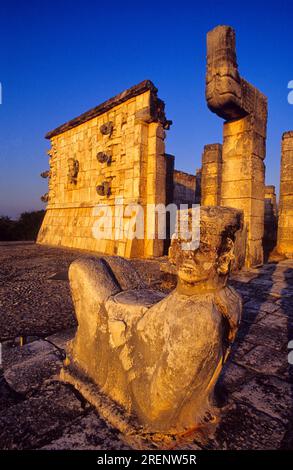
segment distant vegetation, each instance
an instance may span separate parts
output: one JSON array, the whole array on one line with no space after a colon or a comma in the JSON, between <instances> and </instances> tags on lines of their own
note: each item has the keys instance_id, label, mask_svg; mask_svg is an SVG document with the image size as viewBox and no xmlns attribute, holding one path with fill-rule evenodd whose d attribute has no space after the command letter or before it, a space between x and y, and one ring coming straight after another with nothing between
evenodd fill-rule
<instances>
[{"instance_id":1,"label":"distant vegetation","mask_svg":"<svg viewBox=\"0 0 293 470\"><path fill-rule=\"evenodd\" d=\"M44 209L39 211L25 212L21 214L18 220L13 220L6 216L0 216L0 241L7 241L30 240L36 240L37 236L39 230L45 214Z\"/></svg>"}]
</instances>

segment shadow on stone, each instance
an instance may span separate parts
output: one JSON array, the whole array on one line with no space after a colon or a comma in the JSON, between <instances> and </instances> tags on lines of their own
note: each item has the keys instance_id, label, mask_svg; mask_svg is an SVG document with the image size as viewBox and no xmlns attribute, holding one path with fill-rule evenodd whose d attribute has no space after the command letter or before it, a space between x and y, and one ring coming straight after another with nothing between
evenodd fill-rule
<instances>
[{"instance_id":1,"label":"shadow on stone","mask_svg":"<svg viewBox=\"0 0 293 470\"><path fill-rule=\"evenodd\" d=\"M291 391L291 407L289 417L289 424L286 432L280 446L281 449L292 450L293 448L293 364L290 364L288 360L289 380ZM292 307L293 295L290 297L285 296L281 298L281 309L285 316L287 321L288 343L293 339L293 314ZM293 269L288 268L285 272L284 275L287 285L293 287ZM287 293L284 294L287 295Z\"/></svg>"}]
</instances>

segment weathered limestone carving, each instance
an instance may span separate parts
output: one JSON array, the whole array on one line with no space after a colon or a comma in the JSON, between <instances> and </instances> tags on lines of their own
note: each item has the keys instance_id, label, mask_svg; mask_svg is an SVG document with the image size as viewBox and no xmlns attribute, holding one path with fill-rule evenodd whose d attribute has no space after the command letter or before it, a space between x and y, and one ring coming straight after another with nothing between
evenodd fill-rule
<instances>
[{"instance_id":1,"label":"weathered limestone carving","mask_svg":"<svg viewBox=\"0 0 293 470\"><path fill-rule=\"evenodd\" d=\"M267 99L262 93L250 84L239 75L236 57L234 30L228 26L219 26L209 32L207 36L207 62L206 85L206 98L208 106L212 112L225 119L222 159L221 205L242 209L247 227L247 242L246 265L255 266L262 264L263 260L262 242L264 226L264 177L265 169L264 165L266 137L267 109Z\"/></svg>"},{"instance_id":2,"label":"weathered limestone carving","mask_svg":"<svg viewBox=\"0 0 293 470\"><path fill-rule=\"evenodd\" d=\"M202 156L201 189L202 187L201 196L201 204L205 206L216 206L221 204L221 186L222 164L222 144L210 144L205 146Z\"/></svg>"},{"instance_id":3,"label":"weathered limestone carving","mask_svg":"<svg viewBox=\"0 0 293 470\"><path fill-rule=\"evenodd\" d=\"M201 211L200 244L197 249L182 250L182 242L187 240L173 240L170 249L170 261L175 265L178 275L178 286L169 296L146 288L129 261L117 257L101 259L93 258L82 258L73 262L69 270L70 285L78 323L77 334L71 345L61 377L75 385L87 399L102 409L102 413L115 424L121 427L121 420L135 423L145 432L177 433L191 429L214 416L213 395L214 387L237 331L241 315L241 300L235 290L226 284L233 255L235 237L243 223L241 210L221 207L203 207ZM98 396L110 398L116 405L105 411ZM120 421L113 417L113 410L121 410ZM189 222L191 212L186 212Z\"/></svg>"},{"instance_id":4,"label":"weathered limestone carving","mask_svg":"<svg viewBox=\"0 0 293 470\"><path fill-rule=\"evenodd\" d=\"M71 184L76 184L79 171L79 164L78 160L74 159L75 158L70 158L68 161L68 182Z\"/></svg>"},{"instance_id":5,"label":"weathered limestone carving","mask_svg":"<svg viewBox=\"0 0 293 470\"><path fill-rule=\"evenodd\" d=\"M278 226L278 231L277 252L291 258L293 257L293 131L288 131L283 134L282 141L281 173L280 180L280 194L279 203Z\"/></svg>"},{"instance_id":6,"label":"weathered limestone carving","mask_svg":"<svg viewBox=\"0 0 293 470\"><path fill-rule=\"evenodd\" d=\"M97 194L101 196L105 196L109 197L111 193L111 189L110 184L107 180L96 186L96 188Z\"/></svg>"},{"instance_id":7,"label":"weathered limestone carving","mask_svg":"<svg viewBox=\"0 0 293 470\"><path fill-rule=\"evenodd\" d=\"M98 152L97 155L97 160L101 163L107 163L108 165L111 164L112 158L112 156L111 155L104 152Z\"/></svg>"},{"instance_id":8,"label":"weathered limestone carving","mask_svg":"<svg viewBox=\"0 0 293 470\"><path fill-rule=\"evenodd\" d=\"M267 185L265 188L265 201L264 214L264 235L263 239L264 255L266 261L268 259L269 255L276 246L277 238L277 206L276 199L275 186L271 185Z\"/></svg>"},{"instance_id":9,"label":"weathered limestone carving","mask_svg":"<svg viewBox=\"0 0 293 470\"><path fill-rule=\"evenodd\" d=\"M39 175L43 178L48 178L48 193L42 196L41 197L42 202L48 203L51 204L55 197L56 193L56 174L57 154L56 147L54 143L52 143L52 147L48 150L47 154L49 155L49 170L43 172Z\"/></svg>"},{"instance_id":10,"label":"weathered limestone carving","mask_svg":"<svg viewBox=\"0 0 293 470\"><path fill-rule=\"evenodd\" d=\"M113 123L114 122L110 121L100 126L100 132L104 135L109 135L111 137L114 127Z\"/></svg>"},{"instance_id":11,"label":"weathered limestone carving","mask_svg":"<svg viewBox=\"0 0 293 470\"><path fill-rule=\"evenodd\" d=\"M40 174L41 177L45 179L49 177L50 177L50 171L48 170L45 171Z\"/></svg>"}]
</instances>

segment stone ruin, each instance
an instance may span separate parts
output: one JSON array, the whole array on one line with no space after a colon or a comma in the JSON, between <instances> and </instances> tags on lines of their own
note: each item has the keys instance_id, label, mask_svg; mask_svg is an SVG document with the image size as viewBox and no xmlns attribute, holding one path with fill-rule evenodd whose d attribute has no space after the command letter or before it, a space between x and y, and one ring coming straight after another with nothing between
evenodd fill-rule
<instances>
[{"instance_id":1,"label":"stone ruin","mask_svg":"<svg viewBox=\"0 0 293 470\"><path fill-rule=\"evenodd\" d=\"M278 218L277 252L290 258L293 258L293 131L284 132L282 139L281 175L280 178L280 194Z\"/></svg>"},{"instance_id":2,"label":"stone ruin","mask_svg":"<svg viewBox=\"0 0 293 470\"><path fill-rule=\"evenodd\" d=\"M242 306L239 294L227 284L237 231L241 230L243 223L242 212L232 208L216 207L201 207L200 244L197 249L183 249L184 238L173 239L169 254L170 262L174 264L178 277L177 287L169 295L147 288L130 262L120 257L93 258L80 258L72 263L69 270L70 285L78 324L77 333L69 348L66 363L60 377L71 383L115 426L124 432L177 434L190 430L201 424L216 420L217 412L213 397L214 387L224 364L228 356L240 322ZM186 215L189 223L191 212L187 209Z\"/></svg>"},{"instance_id":3,"label":"stone ruin","mask_svg":"<svg viewBox=\"0 0 293 470\"><path fill-rule=\"evenodd\" d=\"M201 204L205 206L214 206L221 205L221 186L222 164L222 144L211 144L205 146L202 158L201 183Z\"/></svg>"},{"instance_id":4,"label":"stone ruin","mask_svg":"<svg viewBox=\"0 0 293 470\"><path fill-rule=\"evenodd\" d=\"M255 266L263 264L263 251L262 242L264 231L264 200L265 168L264 163L266 148L267 100L263 94L239 75L236 54L234 29L227 26L218 26L207 34L207 42L206 98L209 109L225 120L223 134L222 159L219 152L218 158L221 163L221 176L218 180L219 187L217 189L220 205L235 207L243 210L247 231L246 262L247 266Z\"/></svg>"},{"instance_id":5,"label":"stone ruin","mask_svg":"<svg viewBox=\"0 0 293 470\"><path fill-rule=\"evenodd\" d=\"M117 226L131 224L132 213L125 214L125 207L130 204L140 204L145 211L147 204L162 204L167 205L172 202L178 206L185 204L189 206L200 201L196 194L199 186L196 182L196 176L174 169L174 156L165 153L165 130L169 129L172 122L166 119L164 102L157 97L157 90L151 81L146 80L50 132L45 136L51 141L51 148L48 152L50 159L50 170L41 173L42 178L49 178L49 192L40 198L48 203L45 218L37 239L39 244L57 245L130 258L140 258L157 257L167 253L169 242L161 239L147 240L146 234L143 240L125 238L115 240L110 226L106 228L110 236L97 240L93 234L93 227L97 219L96 206L105 204L113 208L119 198L123 197L119 212L114 210ZM149 230L153 224L153 231L157 236L157 221L146 216L145 225Z\"/></svg>"},{"instance_id":6,"label":"stone ruin","mask_svg":"<svg viewBox=\"0 0 293 470\"><path fill-rule=\"evenodd\" d=\"M111 232L105 239L95 239L92 230L95 219L95 207L99 204L114 207L116 198L123 197L120 211L115 216L125 226L131 218L132 213L125 214L123 209L126 205L139 203L144 209L147 204L169 204L167 188L169 173L168 165L174 161L165 154L165 131L172 123L166 119L163 102L157 97L157 88L149 81L144 81L50 132L46 136L51 141L49 176L49 183L48 204L45 218L38 237L38 243L63 246L129 257L150 257L163 255L164 240L132 239L128 238L115 240ZM150 228L153 220L147 220L145 225Z\"/></svg>"}]
</instances>

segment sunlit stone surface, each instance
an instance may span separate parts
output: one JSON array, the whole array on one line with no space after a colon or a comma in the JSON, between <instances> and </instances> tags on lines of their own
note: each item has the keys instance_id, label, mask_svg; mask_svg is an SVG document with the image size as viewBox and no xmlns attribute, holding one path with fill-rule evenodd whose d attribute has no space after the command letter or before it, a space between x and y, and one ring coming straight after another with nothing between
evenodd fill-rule
<instances>
[{"instance_id":1,"label":"sunlit stone surface","mask_svg":"<svg viewBox=\"0 0 293 470\"><path fill-rule=\"evenodd\" d=\"M200 238L199 249L182 250L182 239L172 241L169 257L178 272L178 283L176 289L167 296L146 288L129 262L120 258L97 259L93 258L82 258L71 264L69 271L70 284L78 323L78 330L69 350L67 364L62 373L64 379L74 384L89 401L102 408L92 388L90 392L86 381L94 382L96 393L100 392L123 410L122 422L127 417L148 432L181 432L192 428L205 420L211 420L216 414L213 404L213 390L236 334L241 315L241 300L235 290L226 284L231 263L234 257L234 242L237 232L242 228L242 212L235 209L220 207L206 207L201 209ZM117 427L121 427L121 422L116 422ZM190 210L186 215L190 218Z\"/></svg>"},{"instance_id":2,"label":"sunlit stone surface","mask_svg":"<svg viewBox=\"0 0 293 470\"><path fill-rule=\"evenodd\" d=\"M282 144L281 171L280 192L279 214L278 225L278 238L277 249L279 253L291 258L293 257L293 131L283 133Z\"/></svg>"},{"instance_id":3,"label":"sunlit stone surface","mask_svg":"<svg viewBox=\"0 0 293 470\"><path fill-rule=\"evenodd\" d=\"M127 230L120 236L115 238L114 233L115 227L126 226L130 219L130 214L125 213L124 208L130 204L140 204L146 213L146 204L166 204L166 185L168 157L165 153L165 129L169 128L170 122L166 120L163 101L158 98L156 89L152 82L145 80L76 118L50 132L46 136L51 142L49 153L50 160L48 204L45 218L38 236L38 243L43 244L63 246L123 256L128 258L158 256L163 254L164 242L157 237L151 240L130 238ZM99 205L106 205L111 209L112 220L108 217L105 226L105 236L95 237L93 230L99 219L99 213L95 208ZM143 222L156 233L156 228L151 218ZM117 199L122 197L124 202L116 203Z\"/></svg>"},{"instance_id":4,"label":"sunlit stone surface","mask_svg":"<svg viewBox=\"0 0 293 470\"><path fill-rule=\"evenodd\" d=\"M234 30L228 26L218 26L207 33L207 61L206 84L206 98L208 106L212 112L225 119L223 135L221 189L221 205L238 208L244 210L244 219L247 226L247 239L246 266L256 266L262 264L263 258L262 240L264 229L264 184L265 170L264 163L266 143L267 99L263 94L239 75L236 55Z\"/></svg>"}]
</instances>

